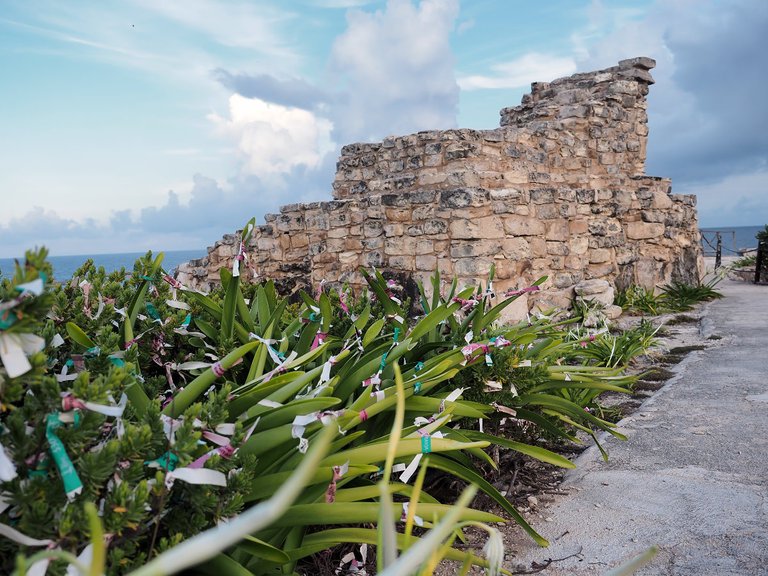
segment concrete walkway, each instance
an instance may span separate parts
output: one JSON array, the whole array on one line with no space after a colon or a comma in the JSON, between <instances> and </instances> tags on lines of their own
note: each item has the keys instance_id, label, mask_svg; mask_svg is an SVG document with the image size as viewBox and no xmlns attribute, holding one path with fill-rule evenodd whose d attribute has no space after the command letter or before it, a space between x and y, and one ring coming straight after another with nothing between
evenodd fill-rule
<instances>
[{"instance_id":1,"label":"concrete walkway","mask_svg":"<svg viewBox=\"0 0 768 576\"><path fill-rule=\"evenodd\" d=\"M567 474L564 485L570 492L554 502L546 514L552 521L534 524L552 543L548 549L538 548L522 535L511 546L516 557L512 563L528 567L576 554L567 560L554 562L540 574L551 575L601 574L656 544L660 551L654 560L637 574L688 576L768 575L768 287L725 280L717 286L727 297L706 306L702 323L705 338L711 334L721 337L712 348L692 353L677 367L677 376L619 425L629 439L626 443L610 438L605 443L611 458L606 464L593 447L577 458L577 469Z\"/></svg>"}]
</instances>

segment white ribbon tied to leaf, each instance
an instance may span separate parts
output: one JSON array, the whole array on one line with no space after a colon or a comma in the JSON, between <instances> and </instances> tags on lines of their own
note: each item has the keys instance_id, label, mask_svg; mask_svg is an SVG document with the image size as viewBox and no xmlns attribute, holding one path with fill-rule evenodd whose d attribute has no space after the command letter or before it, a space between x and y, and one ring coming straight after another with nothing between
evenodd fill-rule
<instances>
[{"instance_id":1,"label":"white ribbon tied to leaf","mask_svg":"<svg viewBox=\"0 0 768 576\"><path fill-rule=\"evenodd\" d=\"M7 373L10 378L15 378L22 375L31 370L31 365L26 356L42 351L45 346L45 340L41 337L33 334L25 333L14 333L0 332L0 359Z\"/></svg>"}]
</instances>

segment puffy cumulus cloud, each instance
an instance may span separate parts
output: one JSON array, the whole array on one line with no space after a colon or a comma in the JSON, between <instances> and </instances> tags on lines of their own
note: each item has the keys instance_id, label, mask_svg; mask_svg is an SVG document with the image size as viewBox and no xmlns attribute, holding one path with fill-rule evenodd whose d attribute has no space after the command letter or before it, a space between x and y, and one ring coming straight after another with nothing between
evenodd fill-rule
<instances>
[{"instance_id":1,"label":"puffy cumulus cloud","mask_svg":"<svg viewBox=\"0 0 768 576\"><path fill-rule=\"evenodd\" d=\"M576 62L571 58L532 52L523 55L516 59L506 62L491 65L492 75L470 75L459 78L458 82L462 90L495 89L512 89L526 86L533 82L540 81L546 81L573 74L577 68Z\"/></svg>"},{"instance_id":2,"label":"puffy cumulus cloud","mask_svg":"<svg viewBox=\"0 0 768 576\"><path fill-rule=\"evenodd\" d=\"M221 68L213 71L213 77L224 86L239 95L284 107L301 108L328 119L333 125L332 139L337 147L351 142L376 140L392 134L405 134L425 129L448 128L456 125L459 91L454 72L454 59L449 42L458 14L458 0L424 0L415 4L409 0L389 0L384 9L372 12L351 9L347 14L347 28L334 42L328 68L327 84L336 86L336 90L324 89L298 78L278 78L269 74L233 73ZM347 2L348 7L366 4L362 2Z\"/></svg>"},{"instance_id":3,"label":"puffy cumulus cloud","mask_svg":"<svg viewBox=\"0 0 768 576\"><path fill-rule=\"evenodd\" d=\"M455 127L459 93L454 71L454 60L449 41L458 13L458 2L454 0L424 0L418 4L405 0L390 0L385 9L370 13L353 9L347 15L347 29L334 42L329 69L343 87L343 93L333 105L334 133L335 140L342 143L378 139L390 134L404 134L424 129Z\"/></svg>"},{"instance_id":4,"label":"puffy cumulus cloud","mask_svg":"<svg viewBox=\"0 0 768 576\"><path fill-rule=\"evenodd\" d=\"M333 149L330 138L332 123L327 119L318 116L307 110L283 106L254 98L247 98L235 93L229 98L229 119L214 114L209 116L219 134L235 142L243 162L242 169L244 174L266 177L287 174L298 168L316 168L321 165L324 155Z\"/></svg>"},{"instance_id":5,"label":"puffy cumulus cloud","mask_svg":"<svg viewBox=\"0 0 768 576\"><path fill-rule=\"evenodd\" d=\"M768 81L762 56L768 49L768 3L758 0L733 0L725 3L714 0L659 0L644 14L611 14L612 6L594 1L589 11L596 23L614 22L610 33L578 43L579 69L589 70L613 65L620 59L643 55L657 59L657 67L652 72L656 82L648 96L649 134L647 173L672 177L676 191L697 194L700 221L706 225L751 225L768 221L768 203L764 200L767 181L765 167L768 163L768 109L758 98L768 90Z\"/></svg>"}]
</instances>

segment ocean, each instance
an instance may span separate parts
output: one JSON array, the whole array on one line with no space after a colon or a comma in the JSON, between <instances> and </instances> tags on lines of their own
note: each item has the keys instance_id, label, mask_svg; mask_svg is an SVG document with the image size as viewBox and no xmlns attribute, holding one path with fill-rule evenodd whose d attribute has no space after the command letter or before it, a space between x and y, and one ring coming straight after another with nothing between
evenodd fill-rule
<instances>
[{"instance_id":1,"label":"ocean","mask_svg":"<svg viewBox=\"0 0 768 576\"><path fill-rule=\"evenodd\" d=\"M723 256L738 255L743 249L753 249L757 248L757 243L756 234L760 231L764 230L765 226L743 226L737 227L699 228L702 234L702 245L705 255L714 255L716 244L716 233L720 231L722 242Z\"/></svg>"},{"instance_id":2,"label":"ocean","mask_svg":"<svg viewBox=\"0 0 768 576\"><path fill-rule=\"evenodd\" d=\"M49 260L53 267L54 277L59 282L70 279L74 273L87 259L91 258L97 266L103 266L108 273L123 268L130 272L133 268L134 262L145 254L145 252L133 252L130 253L58 256L50 256ZM166 271L171 272L182 263L190 260L204 257L207 253L205 249L198 250L181 250L164 252L163 267ZM0 277L12 275L14 270L14 258L0 258ZM153 256L158 253L153 251Z\"/></svg>"}]
</instances>

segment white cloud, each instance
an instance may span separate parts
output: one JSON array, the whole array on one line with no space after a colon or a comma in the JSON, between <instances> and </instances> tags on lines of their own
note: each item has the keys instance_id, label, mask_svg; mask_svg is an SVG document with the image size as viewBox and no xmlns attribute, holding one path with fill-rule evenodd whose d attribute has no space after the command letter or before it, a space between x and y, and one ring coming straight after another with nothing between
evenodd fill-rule
<instances>
[{"instance_id":1,"label":"white cloud","mask_svg":"<svg viewBox=\"0 0 768 576\"><path fill-rule=\"evenodd\" d=\"M459 90L455 80L454 58L449 41L458 13L457 0L423 0L416 5L408 0L389 0L385 9L374 12L351 11L347 15L347 30L334 41L330 68L343 88L344 98L334 104L337 129L336 141L344 143L360 140L379 139L389 134L404 134L423 129L449 128L455 126Z\"/></svg>"},{"instance_id":2,"label":"white cloud","mask_svg":"<svg viewBox=\"0 0 768 576\"><path fill-rule=\"evenodd\" d=\"M276 32L288 21L292 20L298 16L290 11L278 9L274 3L212 0L164 0L160 2L149 0L135 0L144 9L154 12L194 30L202 33L221 45L242 48L252 49L282 57L292 56L293 52Z\"/></svg>"},{"instance_id":3,"label":"white cloud","mask_svg":"<svg viewBox=\"0 0 768 576\"><path fill-rule=\"evenodd\" d=\"M319 8L340 9L345 9L359 7L372 3L375 0L310 0L311 4Z\"/></svg>"},{"instance_id":4,"label":"white cloud","mask_svg":"<svg viewBox=\"0 0 768 576\"><path fill-rule=\"evenodd\" d=\"M214 114L209 116L219 134L236 142L243 164L243 173L264 177L288 173L295 168L302 167L313 169L320 165L324 155L334 148L329 138L333 126L330 121L303 109L286 107L233 93L229 100L229 119Z\"/></svg>"},{"instance_id":5,"label":"white cloud","mask_svg":"<svg viewBox=\"0 0 768 576\"><path fill-rule=\"evenodd\" d=\"M690 183L675 187L674 192L684 194L696 194L698 201L699 222L702 227L717 226L750 226L768 223L768 197L765 193L768 188L768 171L764 168L751 173L729 175L719 181L703 184Z\"/></svg>"},{"instance_id":6,"label":"white cloud","mask_svg":"<svg viewBox=\"0 0 768 576\"><path fill-rule=\"evenodd\" d=\"M577 70L576 62L571 57L560 57L535 52L526 54L514 60L491 65L492 75L472 75L460 77L458 81L462 90L499 89L511 89L526 86L535 81L547 81L572 74Z\"/></svg>"}]
</instances>

